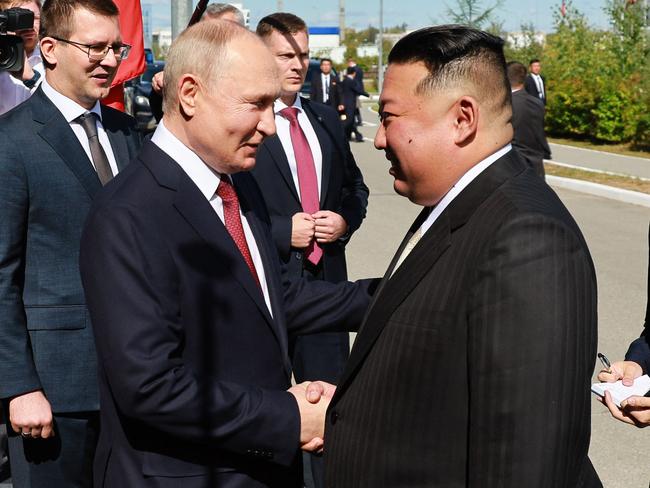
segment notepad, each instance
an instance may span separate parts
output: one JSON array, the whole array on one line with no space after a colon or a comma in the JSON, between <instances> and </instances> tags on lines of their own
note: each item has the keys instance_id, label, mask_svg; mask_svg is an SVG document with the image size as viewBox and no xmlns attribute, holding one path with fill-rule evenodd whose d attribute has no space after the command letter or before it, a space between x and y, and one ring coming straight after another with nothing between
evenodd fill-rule
<instances>
[{"instance_id":1,"label":"notepad","mask_svg":"<svg viewBox=\"0 0 650 488\"><path fill-rule=\"evenodd\" d=\"M650 378L647 374L637 378L636 378L633 385L629 387L623 385L621 380L611 383L596 383L592 385L591 390L596 394L602 397L605 395L605 391L609 391L615 404L619 407L621 406L621 402L631 396L643 396L650 391Z\"/></svg>"}]
</instances>

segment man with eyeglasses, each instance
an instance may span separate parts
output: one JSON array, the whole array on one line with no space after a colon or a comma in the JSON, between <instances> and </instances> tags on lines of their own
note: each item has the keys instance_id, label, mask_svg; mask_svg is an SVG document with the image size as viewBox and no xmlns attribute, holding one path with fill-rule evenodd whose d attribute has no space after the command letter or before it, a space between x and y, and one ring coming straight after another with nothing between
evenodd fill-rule
<instances>
[{"instance_id":1,"label":"man with eyeglasses","mask_svg":"<svg viewBox=\"0 0 650 488\"><path fill-rule=\"evenodd\" d=\"M121 60L128 55L129 47L122 42L118 22L118 9L111 0L49 0L42 8L40 45L45 71L45 79L29 100L0 118L0 395L7 413L13 487L91 487L92 464L98 433L98 400L95 350L78 268L79 243L83 223L97 191L117 174L137 153L140 143L133 119L122 113L99 105L99 100L107 95Z\"/></svg>"}]
</instances>

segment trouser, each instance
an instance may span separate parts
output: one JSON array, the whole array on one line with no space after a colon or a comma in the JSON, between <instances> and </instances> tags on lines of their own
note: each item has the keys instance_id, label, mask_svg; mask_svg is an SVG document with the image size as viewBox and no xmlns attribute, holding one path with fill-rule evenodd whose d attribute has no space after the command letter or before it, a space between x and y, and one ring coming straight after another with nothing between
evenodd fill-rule
<instances>
[{"instance_id":1,"label":"trouser","mask_svg":"<svg viewBox=\"0 0 650 488\"><path fill-rule=\"evenodd\" d=\"M349 353L349 332L335 332L298 336L292 344L292 361L294 377L297 383L305 381L322 380L336 385L343 372ZM324 487L324 468L322 456L309 454L304 456L304 462L305 486L309 488L319 488ZM303 276L310 280L322 279L322 270L304 270Z\"/></svg>"},{"instance_id":2,"label":"trouser","mask_svg":"<svg viewBox=\"0 0 650 488\"><path fill-rule=\"evenodd\" d=\"M47 439L36 439L24 438L15 432L7 422L13 488L92 488L92 464L99 432L99 412L83 412L78 413L54 414L54 424L55 436Z\"/></svg>"}]
</instances>

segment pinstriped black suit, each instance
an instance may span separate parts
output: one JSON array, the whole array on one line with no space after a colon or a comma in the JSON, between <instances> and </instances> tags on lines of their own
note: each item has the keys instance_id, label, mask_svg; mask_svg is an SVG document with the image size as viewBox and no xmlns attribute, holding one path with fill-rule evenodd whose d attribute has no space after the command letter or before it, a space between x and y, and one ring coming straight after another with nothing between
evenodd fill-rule
<instances>
[{"instance_id":1,"label":"pinstriped black suit","mask_svg":"<svg viewBox=\"0 0 650 488\"><path fill-rule=\"evenodd\" d=\"M329 488L386 487L568 488L602 486L587 457L590 435L590 382L596 351L596 282L593 264L580 230L559 199L513 150L480 174L445 210L390 279L384 278L369 310L328 413L325 437L326 484ZM424 211L413 225L401 248L427 215ZM396 257L385 275L390 276Z\"/></svg>"}]
</instances>

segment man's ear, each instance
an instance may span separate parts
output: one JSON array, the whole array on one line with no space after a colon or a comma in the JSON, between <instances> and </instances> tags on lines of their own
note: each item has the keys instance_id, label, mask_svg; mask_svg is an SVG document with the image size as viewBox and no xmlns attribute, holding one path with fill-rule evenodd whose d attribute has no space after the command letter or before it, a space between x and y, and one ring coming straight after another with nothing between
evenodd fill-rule
<instances>
[{"instance_id":1,"label":"man's ear","mask_svg":"<svg viewBox=\"0 0 650 488\"><path fill-rule=\"evenodd\" d=\"M188 73L181 76L178 82L178 93L179 107L182 114L188 117L194 116L196 112L197 101L198 95L201 89L198 78L193 74Z\"/></svg>"},{"instance_id":2,"label":"man's ear","mask_svg":"<svg viewBox=\"0 0 650 488\"><path fill-rule=\"evenodd\" d=\"M58 41L50 37L45 37L39 41L40 49L42 58L46 60L49 65L55 66L58 60L55 52L55 48Z\"/></svg>"},{"instance_id":3,"label":"man's ear","mask_svg":"<svg viewBox=\"0 0 650 488\"><path fill-rule=\"evenodd\" d=\"M465 146L473 140L477 132L479 121L479 105L476 99L470 96L463 96L457 100L452 108L454 117L454 143L459 146Z\"/></svg>"}]
</instances>

